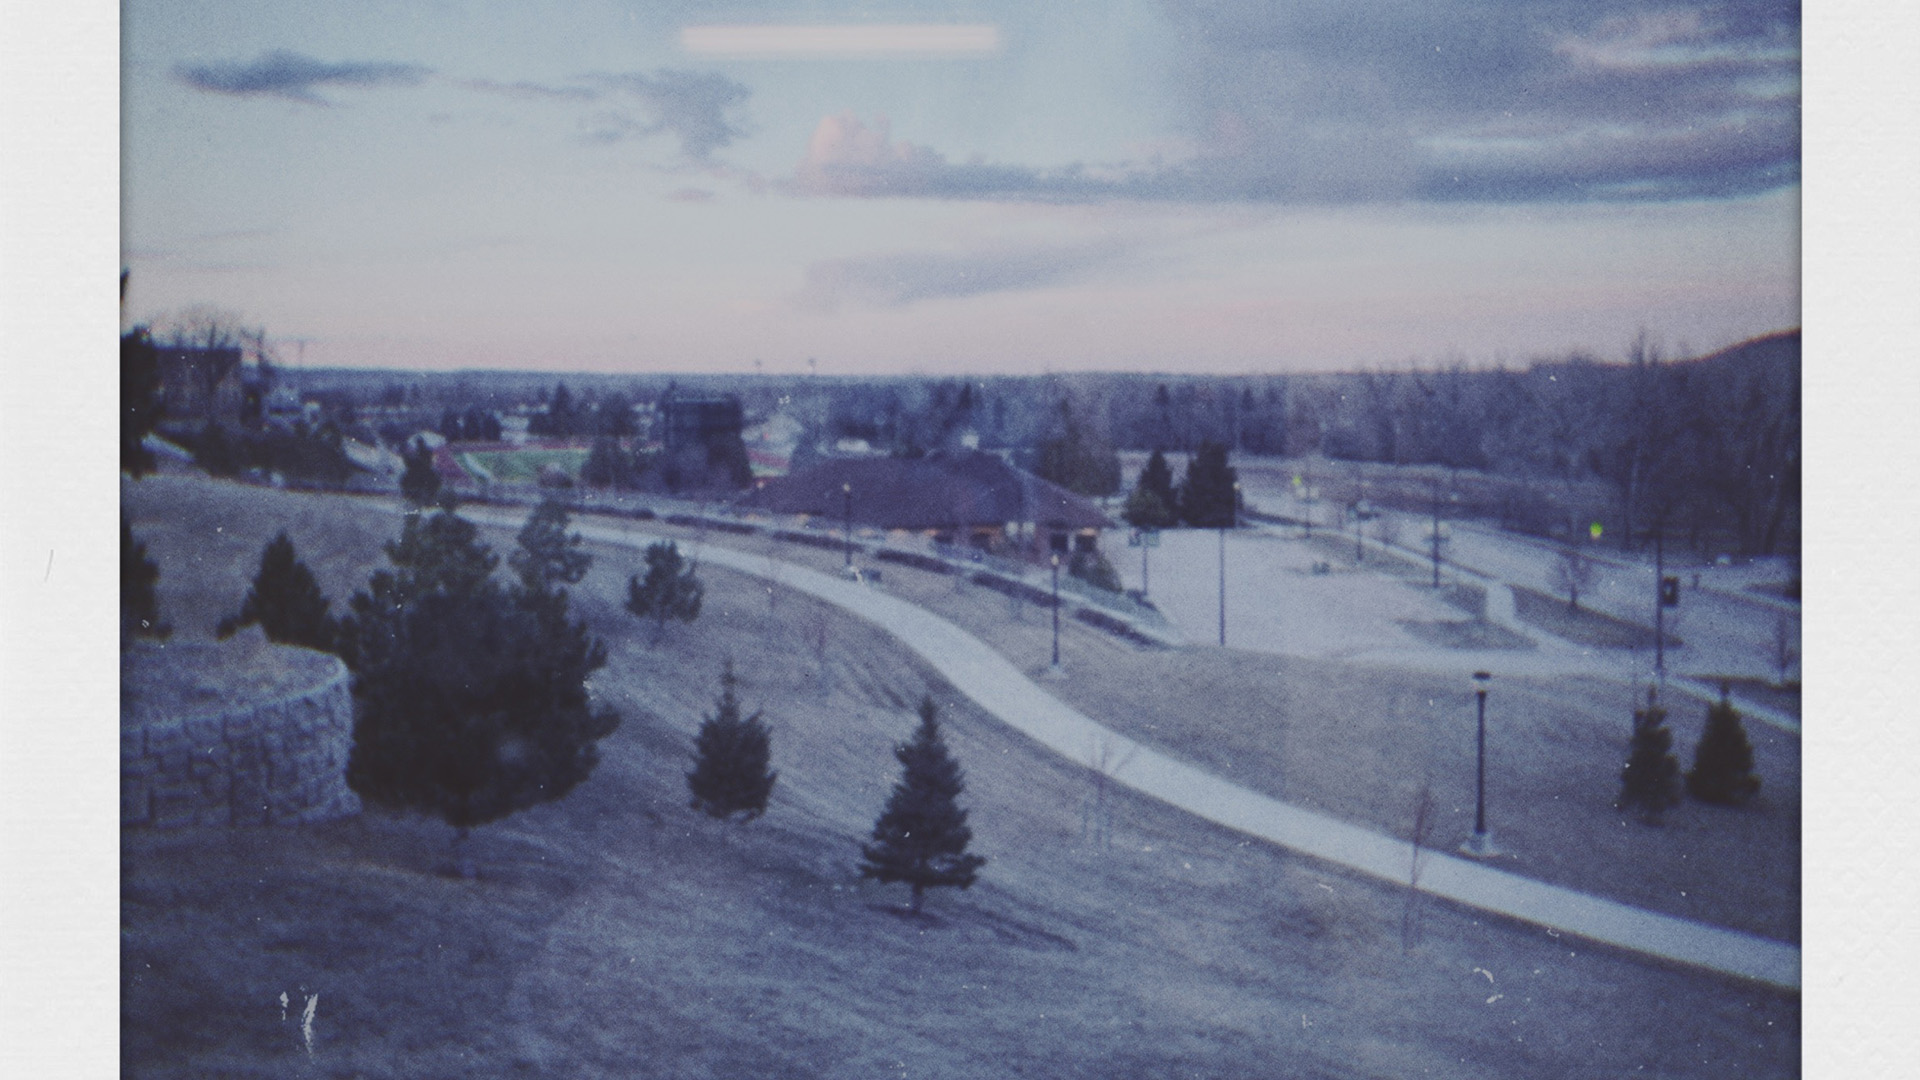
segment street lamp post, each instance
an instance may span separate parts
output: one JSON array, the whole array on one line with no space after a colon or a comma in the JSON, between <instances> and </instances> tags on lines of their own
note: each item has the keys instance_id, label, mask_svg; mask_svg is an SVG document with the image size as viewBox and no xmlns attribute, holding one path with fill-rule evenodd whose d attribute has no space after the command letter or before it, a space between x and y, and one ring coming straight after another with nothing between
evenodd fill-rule
<instances>
[{"instance_id":1,"label":"street lamp post","mask_svg":"<svg viewBox=\"0 0 1920 1080\"><path fill-rule=\"evenodd\" d=\"M850 482L843 482L845 533L845 558L844 565L848 568L852 567L853 542L852 537L851 504L851 487Z\"/></svg>"},{"instance_id":2,"label":"street lamp post","mask_svg":"<svg viewBox=\"0 0 1920 1080\"><path fill-rule=\"evenodd\" d=\"M1051 553L1052 592L1052 644L1051 669L1057 672L1060 667L1060 650L1059 643L1060 621L1059 572L1060 558L1058 553Z\"/></svg>"},{"instance_id":3,"label":"street lamp post","mask_svg":"<svg viewBox=\"0 0 1920 1080\"><path fill-rule=\"evenodd\" d=\"M1492 675L1485 671L1475 671L1473 675L1477 705L1476 817L1473 834L1462 846L1463 853L1476 857L1489 857L1498 854L1486 825L1485 810L1485 787L1486 711L1487 687Z\"/></svg>"}]
</instances>

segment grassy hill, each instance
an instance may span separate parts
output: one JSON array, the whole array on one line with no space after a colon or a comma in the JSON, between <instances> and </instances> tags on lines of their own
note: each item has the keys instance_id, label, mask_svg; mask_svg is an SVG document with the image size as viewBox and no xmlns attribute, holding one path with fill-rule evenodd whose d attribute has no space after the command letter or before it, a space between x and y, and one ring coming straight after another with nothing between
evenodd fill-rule
<instances>
[{"instance_id":1,"label":"grassy hill","mask_svg":"<svg viewBox=\"0 0 1920 1080\"><path fill-rule=\"evenodd\" d=\"M800 596L709 568L704 615L656 644L619 606L638 553L601 551L575 602L611 647L593 690L625 715L596 775L569 797L476 832L477 880L452 876L447 826L374 812L318 827L123 833L122 1031L125 1074L143 1077L1000 1077L1263 1076L1352 1077L1797 1076L1799 998L1591 946L1431 901L1276 851L1124 791L1109 791L1110 834L1093 829L1091 772L1044 752L972 707L882 635ZM238 604L262 544L285 527L339 608L398 529L398 517L369 502L162 477L126 486L125 504L162 567L161 604L180 634L201 635ZM859 881L856 850L897 772L889 748L909 733L922 691L941 701L950 746L967 771L976 850L991 859L973 890L930 895L924 919L904 916L905 889ZM767 816L744 827L714 824L685 807L692 735L731 655L747 709L766 709L780 781Z\"/></svg>"}]
</instances>

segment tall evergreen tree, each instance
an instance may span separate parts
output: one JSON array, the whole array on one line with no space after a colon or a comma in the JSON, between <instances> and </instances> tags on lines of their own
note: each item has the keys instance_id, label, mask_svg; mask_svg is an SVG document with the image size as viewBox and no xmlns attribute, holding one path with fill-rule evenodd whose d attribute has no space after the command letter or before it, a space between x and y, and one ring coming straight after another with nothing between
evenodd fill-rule
<instances>
[{"instance_id":1,"label":"tall evergreen tree","mask_svg":"<svg viewBox=\"0 0 1920 1080\"><path fill-rule=\"evenodd\" d=\"M1659 824L1665 812L1680 802L1680 773L1678 763L1671 751L1672 734L1664 725L1666 714L1650 688L1646 707L1635 711L1628 759L1621 772L1621 790L1615 804L1618 809L1637 811L1647 824Z\"/></svg>"},{"instance_id":2,"label":"tall evergreen tree","mask_svg":"<svg viewBox=\"0 0 1920 1080\"><path fill-rule=\"evenodd\" d=\"M121 544L120 606L121 614L121 645L123 649L130 646L134 638L145 637L164 639L170 632L170 627L160 619L156 585L160 575L158 564L147 556L145 543L133 535L129 519L122 515Z\"/></svg>"},{"instance_id":3,"label":"tall evergreen tree","mask_svg":"<svg viewBox=\"0 0 1920 1080\"><path fill-rule=\"evenodd\" d=\"M1121 488L1121 473L1118 455L1110 442L1082 424L1074 417L1069 402L1062 401L1059 406L1060 426L1056 435L1042 442L1038 449L1034 471L1040 477L1083 495L1104 496L1116 493Z\"/></svg>"},{"instance_id":4,"label":"tall evergreen tree","mask_svg":"<svg viewBox=\"0 0 1920 1080\"><path fill-rule=\"evenodd\" d=\"M577 584L591 566L592 556L582 549L583 537L577 532L569 534L570 512L565 500L550 494L545 496L528 518L517 537L518 549L510 557L510 564L528 592L546 593L561 587Z\"/></svg>"},{"instance_id":5,"label":"tall evergreen tree","mask_svg":"<svg viewBox=\"0 0 1920 1080\"><path fill-rule=\"evenodd\" d=\"M1179 515L1187 525L1198 528L1214 528L1233 527L1237 522L1237 471L1228 464L1228 451L1224 444L1205 440L1190 461L1178 494Z\"/></svg>"},{"instance_id":6,"label":"tall evergreen tree","mask_svg":"<svg viewBox=\"0 0 1920 1080\"><path fill-rule=\"evenodd\" d=\"M970 887L985 858L965 852L972 834L956 798L964 791L963 773L946 748L937 723L937 707L929 694L919 706L920 724L910 742L897 745L893 752L904 770L873 830L870 843L864 845L860 875L885 883L904 882L912 887L911 911L921 910L925 890L932 887Z\"/></svg>"},{"instance_id":7,"label":"tall evergreen tree","mask_svg":"<svg viewBox=\"0 0 1920 1080\"><path fill-rule=\"evenodd\" d=\"M472 523L446 510L407 518L400 539L386 546L393 568L373 573L367 589L354 595L342 627L342 654L353 674L356 720L346 779L369 802L441 817L457 829L456 845L471 828L539 803L560 798L589 776L598 760L596 743L618 727L619 715L591 703L585 679L605 663L605 647L566 614L565 603L538 602L502 588L491 576L497 561Z\"/></svg>"},{"instance_id":8,"label":"tall evergreen tree","mask_svg":"<svg viewBox=\"0 0 1920 1080\"><path fill-rule=\"evenodd\" d=\"M626 609L637 617L656 619L655 641L663 634L668 618L690 622L698 617L703 591L694 567L685 563L672 541L651 544L644 553L648 571L643 581L638 575L630 577Z\"/></svg>"},{"instance_id":9,"label":"tall evergreen tree","mask_svg":"<svg viewBox=\"0 0 1920 1080\"><path fill-rule=\"evenodd\" d=\"M1736 805L1745 802L1758 792L1761 780L1753 774L1753 750L1743 728L1740 714L1731 704L1728 687L1723 683L1721 701L1709 706L1702 736L1696 747L1693 767L1685 776L1686 789L1693 797L1704 802L1726 805Z\"/></svg>"},{"instance_id":10,"label":"tall evergreen tree","mask_svg":"<svg viewBox=\"0 0 1920 1080\"><path fill-rule=\"evenodd\" d=\"M727 659L722 676L722 691L714 714L705 718L697 735L695 769L686 774L693 807L719 820L737 816L742 820L751 820L764 812L778 774L770 770L770 733L759 712L741 718L732 661Z\"/></svg>"},{"instance_id":11,"label":"tall evergreen tree","mask_svg":"<svg viewBox=\"0 0 1920 1080\"><path fill-rule=\"evenodd\" d=\"M416 439L404 455L405 469L400 481L401 494L412 504L423 507L433 504L441 490L441 479L434 465L434 453L422 442Z\"/></svg>"},{"instance_id":12,"label":"tall evergreen tree","mask_svg":"<svg viewBox=\"0 0 1920 1080\"><path fill-rule=\"evenodd\" d=\"M265 546L258 572L239 612L220 623L217 633L224 639L242 627L258 623L270 641L330 652L336 648L338 627L329 610L329 603L308 568L297 557L293 543L284 530Z\"/></svg>"}]
</instances>

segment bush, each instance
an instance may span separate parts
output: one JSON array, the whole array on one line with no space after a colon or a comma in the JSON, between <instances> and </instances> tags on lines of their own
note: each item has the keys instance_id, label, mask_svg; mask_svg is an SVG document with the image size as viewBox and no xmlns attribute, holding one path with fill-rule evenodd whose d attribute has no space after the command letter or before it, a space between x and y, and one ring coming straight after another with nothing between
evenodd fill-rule
<instances>
[{"instance_id":1,"label":"bush","mask_svg":"<svg viewBox=\"0 0 1920 1080\"><path fill-rule=\"evenodd\" d=\"M1118 593L1123 591L1123 585L1115 569L1099 551L1076 551L1071 556L1068 567L1069 574L1103 590Z\"/></svg>"},{"instance_id":2,"label":"bush","mask_svg":"<svg viewBox=\"0 0 1920 1080\"><path fill-rule=\"evenodd\" d=\"M748 821L764 812L778 774L770 771L770 734L758 711L742 720L735 689L737 683L730 658L722 671L722 691L715 714L705 718L696 738L696 761L694 770L686 774L692 807L720 820L736 816Z\"/></svg>"},{"instance_id":3,"label":"bush","mask_svg":"<svg viewBox=\"0 0 1920 1080\"><path fill-rule=\"evenodd\" d=\"M1740 713L1731 705L1728 688L1723 684L1721 701L1709 706L1703 734L1696 748L1693 768L1685 776L1687 792L1699 801L1724 805L1737 805L1745 802L1759 792L1760 780L1752 773L1753 757L1752 747L1743 729Z\"/></svg>"}]
</instances>

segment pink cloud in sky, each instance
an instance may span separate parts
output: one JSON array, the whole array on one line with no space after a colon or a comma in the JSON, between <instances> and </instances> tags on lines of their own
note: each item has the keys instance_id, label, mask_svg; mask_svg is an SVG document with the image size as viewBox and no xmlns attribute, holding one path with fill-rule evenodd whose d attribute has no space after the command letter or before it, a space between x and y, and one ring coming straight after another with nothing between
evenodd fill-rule
<instances>
[{"instance_id":1,"label":"pink cloud in sky","mask_svg":"<svg viewBox=\"0 0 1920 1080\"><path fill-rule=\"evenodd\" d=\"M924 187L927 178L943 169L947 164L943 156L933 150L904 141L890 141L890 122L884 115L876 116L873 127L866 126L851 111L823 117L810 139L804 158L794 171L793 186L799 192L814 195L875 196L909 192Z\"/></svg>"}]
</instances>

